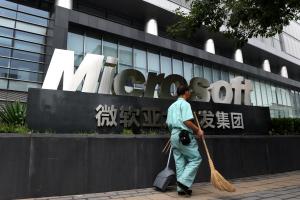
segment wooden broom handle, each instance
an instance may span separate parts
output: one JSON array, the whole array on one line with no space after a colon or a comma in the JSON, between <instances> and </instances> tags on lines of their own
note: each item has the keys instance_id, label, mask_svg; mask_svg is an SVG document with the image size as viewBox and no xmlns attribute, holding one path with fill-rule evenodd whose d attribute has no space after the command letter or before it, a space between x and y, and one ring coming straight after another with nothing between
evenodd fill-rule
<instances>
[{"instance_id":1,"label":"wooden broom handle","mask_svg":"<svg viewBox=\"0 0 300 200\"><path fill-rule=\"evenodd\" d=\"M214 169L214 165L210 156L206 142L203 136L202 139L206 152L210 166L212 166ZM199 121L195 112L193 112L194 116L195 119L198 127L199 129L200 127Z\"/></svg>"}]
</instances>

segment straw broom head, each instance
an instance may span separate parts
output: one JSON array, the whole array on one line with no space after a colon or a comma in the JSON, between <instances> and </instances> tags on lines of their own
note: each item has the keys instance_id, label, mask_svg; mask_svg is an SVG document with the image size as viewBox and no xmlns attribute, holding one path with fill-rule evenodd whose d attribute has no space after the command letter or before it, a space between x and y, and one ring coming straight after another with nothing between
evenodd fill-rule
<instances>
[{"instance_id":1,"label":"straw broom head","mask_svg":"<svg viewBox=\"0 0 300 200\"><path fill-rule=\"evenodd\" d=\"M236 190L234 186L230 183L216 170L213 162L210 156L206 143L204 138L203 137L203 142L207 155L210 168L211 174L211 182L214 187L222 191L233 192L237 191ZM194 111L194 116L196 120L198 126L200 129L200 125L197 117Z\"/></svg>"}]
</instances>

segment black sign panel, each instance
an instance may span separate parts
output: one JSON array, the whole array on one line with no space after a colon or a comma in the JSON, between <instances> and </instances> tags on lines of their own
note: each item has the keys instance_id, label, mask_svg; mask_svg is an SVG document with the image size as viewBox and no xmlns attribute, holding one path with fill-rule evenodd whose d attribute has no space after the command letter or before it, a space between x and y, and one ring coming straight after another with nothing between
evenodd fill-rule
<instances>
[{"instance_id":1,"label":"black sign panel","mask_svg":"<svg viewBox=\"0 0 300 200\"><path fill-rule=\"evenodd\" d=\"M44 131L60 133L84 133L88 132L111 133L121 133L128 129L137 134L153 132L166 133L167 129L165 124L168 107L176 100L145 98L96 94L52 90L34 89L30 89L29 94L28 101L27 122L30 128L37 131ZM239 105L196 102L190 102L192 110L196 112L202 126L207 134L254 135L268 134L270 127L270 119L269 108Z\"/></svg>"}]
</instances>

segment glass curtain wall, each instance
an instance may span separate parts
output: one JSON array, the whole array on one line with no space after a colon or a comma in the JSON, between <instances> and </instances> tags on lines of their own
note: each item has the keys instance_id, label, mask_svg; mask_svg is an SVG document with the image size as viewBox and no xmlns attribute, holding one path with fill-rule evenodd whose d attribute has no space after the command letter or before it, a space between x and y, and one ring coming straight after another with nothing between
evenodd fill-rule
<instances>
[{"instance_id":1,"label":"glass curtain wall","mask_svg":"<svg viewBox=\"0 0 300 200\"><path fill-rule=\"evenodd\" d=\"M279 87L272 83L266 81L262 81L252 77L247 76L243 74L227 70L215 64L198 60L193 60L166 52L155 51L139 45L125 43L116 39L114 40L108 37L100 35L96 37L92 38L89 34L85 33L80 34L69 32L68 41L68 49L75 51L76 58L80 61L86 53L92 53L96 52L100 54L102 51L105 56L113 56L118 58L119 62L118 61L117 71L120 72L125 69L135 68L144 74L146 79L148 72L165 73L165 76L172 74L178 74L184 77L189 82L194 77L203 77L211 83L220 80L224 80L228 82L231 79L238 76L242 76L251 80L253 85L253 90L251 93L251 101L253 106L264 106L270 108L271 116L275 118L282 117L300 117L300 98L299 91L294 91L287 88ZM92 40L93 47L86 45ZM81 62L76 62L77 67Z\"/></svg>"},{"instance_id":2,"label":"glass curtain wall","mask_svg":"<svg viewBox=\"0 0 300 200\"><path fill-rule=\"evenodd\" d=\"M48 12L36 9L7 1L0 1L0 89L20 91L26 91L31 87L41 87L43 77L45 50L45 40L49 18L49 14Z\"/></svg>"}]
</instances>

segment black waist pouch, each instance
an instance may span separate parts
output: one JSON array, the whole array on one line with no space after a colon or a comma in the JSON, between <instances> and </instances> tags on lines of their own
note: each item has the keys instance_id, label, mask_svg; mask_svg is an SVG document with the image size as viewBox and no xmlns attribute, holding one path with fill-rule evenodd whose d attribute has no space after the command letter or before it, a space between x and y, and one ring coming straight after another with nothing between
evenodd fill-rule
<instances>
[{"instance_id":1,"label":"black waist pouch","mask_svg":"<svg viewBox=\"0 0 300 200\"><path fill-rule=\"evenodd\" d=\"M189 145L191 141L190 139L189 132L185 130L182 130L179 135L179 139L182 144L185 145Z\"/></svg>"}]
</instances>

